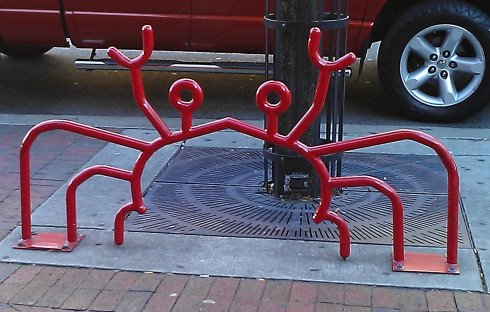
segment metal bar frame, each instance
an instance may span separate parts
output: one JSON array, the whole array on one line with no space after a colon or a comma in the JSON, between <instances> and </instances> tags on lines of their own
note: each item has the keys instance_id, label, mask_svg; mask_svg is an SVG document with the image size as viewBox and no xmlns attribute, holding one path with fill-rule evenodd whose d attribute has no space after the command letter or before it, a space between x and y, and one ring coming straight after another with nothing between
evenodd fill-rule
<instances>
[{"instance_id":1,"label":"metal bar frame","mask_svg":"<svg viewBox=\"0 0 490 312\"><path fill-rule=\"evenodd\" d=\"M141 194L141 177L147 161L157 150L172 143L227 129L231 129L256 138L294 150L312 164L320 179L321 200L313 217L314 222L318 223L327 220L336 224L340 235L339 253L344 259L350 255L350 239L348 225L342 217L329 209L332 196L332 189L342 187L370 186L378 190L391 200L393 213L393 270L398 271L426 271L444 273L460 273L457 261L459 180L456 165L449 151L435 138L422 132L411 130L399 130L315 146L307 146L298 140L301 136L322 111L332 72L336 72L352 64L356 58L352 52L331 62L324 60L319 53L321 34L320 28L313 28L310 32L308 49L311 60L320 71L313 102L310 108L287 136L277 133L278 116L288 109L291 99L291 95L286 85L277 81L266 81L258 89L256 95L256 103L266 117L266 125L265 129L254 126L233 118L229 117L194 126L192 124L192 114L203 102L203 92L199 84L192 79L180 79L171 86L169 93L170 102L181 114L181 131L173 131L169 129L146 99L141 78L141 68L150 57L153 47L153 33L150 26L144 26L142 30L143 36L143 51L137 58L130 60L115 48L110 48L108 53L116 62L130 70L134 96L139 107L161 136L150 142L144 141L108 131L68 121L56 120L46 121L35 126L26 134L20 149L21 212L22 226L22 238L14 248L72 250L83 237L77 234L76 215L76 191L79 186L94 175L103 175L128 181L131 187L132 200L121 208L115 216L114 227L114 239L116 244L122 244L124 240L124 220L128 213L135 211L141 214L147 212ZM325 163L321 160L321 156L401 140L411 140L432 148L437 154L446 168L448 175L448 200L447 259L439 255L416 254L411 253L405 258L403 226L403 208L399 195L389 184L376 178L367 176L331 177ZM66 196L67 234L54 233L40 233L33 236L31 229L30 175L29 150L40 133L58 129L73 132L139 150L140 154L131 171L100 165L88 168L80 172L70 181ZM268 103L267 96L272 93L279 94L279 102L275 104ZM182 100L181 93L184 89L192 92L192 99L187 101ZM436 264L427 267L428 259Z\"/></svg>"}]
</instances>

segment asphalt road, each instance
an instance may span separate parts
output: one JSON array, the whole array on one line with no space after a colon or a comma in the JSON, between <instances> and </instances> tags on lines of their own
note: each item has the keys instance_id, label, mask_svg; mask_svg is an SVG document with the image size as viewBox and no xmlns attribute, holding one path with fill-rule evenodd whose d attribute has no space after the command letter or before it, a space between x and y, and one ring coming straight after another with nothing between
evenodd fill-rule
<instances>
[{"instance_id":1,"label":"asphalt road","mask_svg":"<svg viewBox=\"0 0 490 312\"><path fill-rule=\"evenodd\" d=\"M141 115L132 97L129 75L128 71L88 71L75 69L73 63L76 58L88 58L91 50L63 49L56 48L44 55L35 59L23 60L2 56L0 62L0 114L41 114L119 116L136 116ZM197 80L202 86L205 97L204 104L193 116L203 118L217 118L228 116L244 119L261 119L263 115L257 108L254 101L254 95L257 88L264 80L263 75L244 75L191 73L144 72L143 76L147 98L162 116L177 117L178 113L169 104L167 96L170 85L179 78L188 77ZM353 78L348 79L347 87L344 122L354 124L403 125L426 125L409 119L397 113L379 85L376 68L375 50L369 54L361 80L356 81L357 69L355 65ZM451 127L490 128L490 105L481 113L463 122L444 124ZM199 54L174 55L168 52L164 57L195 58L214 58L216 54L203 55ZM101 57L105 54L102 50Z\"/></svg>"}]
</instances>

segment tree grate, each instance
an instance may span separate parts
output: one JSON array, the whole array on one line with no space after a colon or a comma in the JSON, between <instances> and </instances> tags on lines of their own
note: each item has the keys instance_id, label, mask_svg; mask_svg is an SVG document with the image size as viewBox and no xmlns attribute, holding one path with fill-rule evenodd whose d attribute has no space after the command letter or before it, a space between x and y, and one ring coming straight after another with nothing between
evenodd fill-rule
<instances>
[{"instance_id":1,"label":"tree grate","mask_svg":"<svg viewBox=\"0 0 490 312\"><path fill-rule=\"evenodd\" d=\"M126 228L131 231L241 237L327 241L338 241L338 232L334 224L326 221L316 225L311 219L318 204L315 200L283 200L264 193L261 186L263 182L263 160L261 150L194 147L185 147L168 167L160 173L144 199L148 212L142 215L132 214L126 222ZM399 192L404 208L405 244L412 246L446 246L447 185L445 169L436 156L374 154L370 153L345 153L342 162L342 175L370 175L385 180ZM378 191L367 188L348 188L339 196L333 198L330 209L339 213L348 222L352 243L392 244L392 211L390 201ZM470 246L466 228L460 216L460 229L459 242L462 248Z\"/></svg>"}]
</instances>

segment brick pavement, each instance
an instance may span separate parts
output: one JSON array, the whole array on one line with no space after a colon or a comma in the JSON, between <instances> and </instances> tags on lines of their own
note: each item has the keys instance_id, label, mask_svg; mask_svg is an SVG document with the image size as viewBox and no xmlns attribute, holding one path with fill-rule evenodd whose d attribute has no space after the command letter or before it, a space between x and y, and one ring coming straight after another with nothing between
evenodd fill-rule
<instances>
[{"instance_id":1,"label":"brick pavement","mask_svg":"<svg viewBox=\"0 0 490 312\"><path fill-rule=\"evenodd\" d=\"M457 292L442 290L403 289L396 288L327 283L218 277L204 277L145 272L135 272L74 268L61 268L46 266L18 265L0 263L0 271L16 269L0 286L0 311L177 311L345 311L367 311L380 312L403 311L490 311L490 295L478 293Z\"/></svg>"},{"instance_id":2,"label":"brick pavement","mask_svg":"<svg viewBox=\"0 0 490 312\"><path fill-rule=\"evenodd\" d=\"M0 311L173 311L299 311L303 312L314 311L368 311L377 312L412 311L490 311L490 294L424 289L411 289L344 284L238 278L177 275L147 272L129 272L106 270L11 264L5 262L0 264ZM32 179L33 209L40 205L98 151L104 147L105 143L66 132L54 131L40 136L32 150ZM28 128L23 126L0 126L0 238L4 238L19 223L20 207L18 171L18 151L20 143Z\"/></svg>"}]
</instances>

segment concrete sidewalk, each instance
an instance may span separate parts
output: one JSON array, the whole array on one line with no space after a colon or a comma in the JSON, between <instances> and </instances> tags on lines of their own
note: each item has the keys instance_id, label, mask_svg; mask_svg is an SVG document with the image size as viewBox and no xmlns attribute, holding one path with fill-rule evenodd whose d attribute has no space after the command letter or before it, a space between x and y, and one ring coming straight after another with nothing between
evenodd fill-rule
<instances>
[{"instance_id":1,"label":"concrete sidewalk","mask_svg":"<svg viewBox=\"0 0 490 312\"><path fill-rule=\"evenodd\" d=\"M474 250L460 251L460 261L469 261L468 269L459 276L458 287L451 287L451 276L398 273L399 279L409 281L405 285L395 281L398 275L368 281L358 264L339 270L337 274L353 277L342 280L328 276L320 282L313 282L303 278L260 278L270 274L232 274L218 271L208 274L216 259L211 257L206 258L200 271L194 267L192 272L160 269L153 262L172 263L172 249L164 251L137 248L131 241L140 239L130 233L127 242L119 248L124 258L134 257L139 267L119 266L126 259L112 259L107 251L114 248L110 232L106 233L106 217L113 217L112 206L119 208L127 192L127 185L121 184L118 191L101 191L100 187L112 188L112 182L94 180L94 184L79 192L79 222L87 236L87 244L102 245L104 250L78 248L69 261L60 253L14 250L9 246L20 238L17 228L0 246L1 263L0 268L0 309L16 311L84 310L102 311L243 311L490 311L490 296L487 292L485 279L490 269L490 259L487 216L489 180L490 145L488 141L490 130L433 127L421 129L439 138L451 151L458 165L461 178L461 194L474 244ZM82 167L94 163L108 164L112 161L131 166L131 153L113 146L65 132L53 132L39 138L32 153L32 169L34 206L42 205L34 215L33 222L39 226L55 226L63 223L63 184ZM2 178L0 186L0 232L4 239L19 222L18 147L30 124L47 119L46 116L21 116L17 119L0 115L0 143L3 148L0 160ZM154 134L142 118L99 118L73 117L84 123L114 128L131 136L149 138ZM260 142L241 138L237 140L230 131L201 139L188 140L185 145L247 147L260 146ZM404 142L366 150L364 152L431 154L429 150L412 143ZM146 171L145 183L149 184L155 174L181 145L175 145L164 149ZM390 130L388 127L345 125L346 137L353 137ZM116 202L99 197L92 197L94 190L115 196ZM260 266L259 260L252 258L239 266ZM89 206L94 206L99 213L96 218L90 217ZM433 280L433 286L423 289L421 280ZM167 120L170 127L178 128L179 120ZM327 252L330 258L336 256L335 247Z\"/></svg>"}]
</instances>

